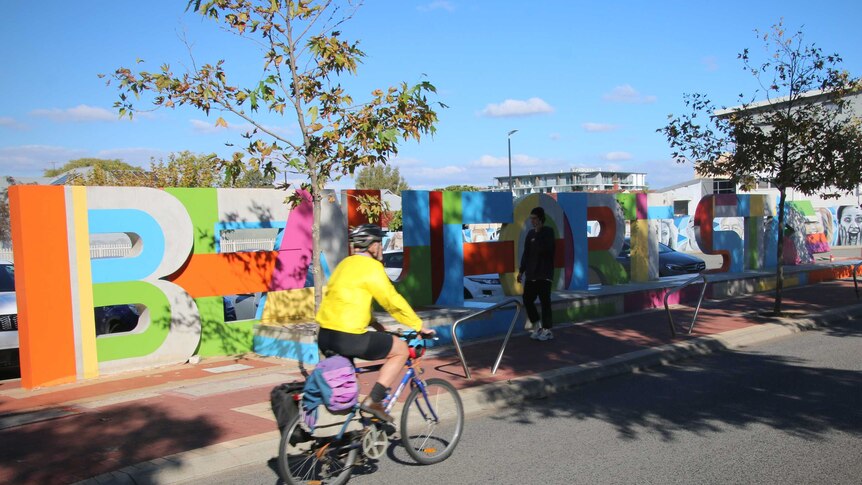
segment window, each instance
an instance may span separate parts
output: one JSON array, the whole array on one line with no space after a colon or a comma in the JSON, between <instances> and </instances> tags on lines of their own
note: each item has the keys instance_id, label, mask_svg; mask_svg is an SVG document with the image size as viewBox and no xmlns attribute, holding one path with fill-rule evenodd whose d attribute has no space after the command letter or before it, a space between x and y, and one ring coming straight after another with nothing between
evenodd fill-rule
<instances>
[{"instance_id":1,"label":"window","mask_svg":"<svg viewBox=\"0 0 862 485\"><path fill-rule=\"evenodd\" d=\"M673 202L673 206L674 216L686 216L690 214L688 214L689 200L678 200Z\"/></svg>"},{"instance_id":2,"label":"window","mask_svg":"<svg viewBox=\"0 0 862 485\"><path fill-rule=\"evenodd\" d=\"M731 194L736 193L735 184L730 180L715 179L713 182L713 194Z\"/></svg>"}]
</instances>

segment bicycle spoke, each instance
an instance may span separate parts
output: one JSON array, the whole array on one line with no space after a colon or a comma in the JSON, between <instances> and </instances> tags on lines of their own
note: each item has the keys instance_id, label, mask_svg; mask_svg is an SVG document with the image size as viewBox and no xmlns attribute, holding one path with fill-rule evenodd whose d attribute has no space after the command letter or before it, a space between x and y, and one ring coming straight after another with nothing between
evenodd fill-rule
<instances>
[{"instance_id":1,"label":"bicycle spoke","mask_svg":"<svg viewBox=\"0 0 862 485\"><path fill-rule=\"evenodd\" d=\"M452 453L460 437L463 426L463 408L456 390L447 382L437 379L429 379L425 384L426 396L417 387L407 398L402 415L402 441L408 454L420 463L427 464L436 463L445 459Z\"/></svg>"},{"instance_id":2,"label":"bicycle spoke","mask_svg":"<svg viewBox=\"0 0 862 485\"><path fill-rule=\"evenodd\" d=\"M278 460L280 474L285 482L290 485L305 484L340 484L346 482L349 477L356 456L357 450L348 440L333 441L331 437L315 437L306 435L306 440L296 440L287 438L294 429L299 426L297 418L292 426L288 426L281 441Z\"/></svg>"}]
</instances>

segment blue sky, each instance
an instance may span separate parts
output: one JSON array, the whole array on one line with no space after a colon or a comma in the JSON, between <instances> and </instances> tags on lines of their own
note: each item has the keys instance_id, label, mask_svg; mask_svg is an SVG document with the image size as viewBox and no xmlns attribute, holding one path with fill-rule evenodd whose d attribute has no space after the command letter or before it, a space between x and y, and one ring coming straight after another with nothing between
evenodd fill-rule
<instances>
[{"instance_id":1,"label":"blue sky","mask_svg":"<svg viewBox=\"0 0 862 485\"><path fill-rule=\"evenodd\" d=\"M718 105L734 106L739 93L752 94L758 86L736 57L746 47L759 54L762 45L753 30L767 30L781 18L791 31L803 27L806 40L844 58L843 67L855 76L862 76L862 36L858 28L862 5L857 1L835 1L826 6L793 0L744 2L640 1L548 1L370 0L343 29L345 38L358 39L368 56L349 86L358 101L374 88L427 79L438 88L437 101L445 103L435 137L403 145L393 161L412 188L427 189L454 184L492 185L494 176L508 175L507 132L519 130L512 138L513 173L518 174L568 170L574 167L597 167L646 173L649 187L656 189L692 178L692 167L673 163L665 138L654 130L666 124L667 114L683 112L682 93L706 92ZM242 122L228 117L229 129L214 127L216 118L191 109L161 110L121 121L112 107L118 92L96 76L144 60L139 68L153 70L166 61L178 71L190 63L190 51L198 64L226 59L229 76L251 81L258 78L259 58L249 44L220 31L216 23L184 11L186 0L101 0L30 2L17 0L6 6L7 20L0 32L0 93L0 175L37 176L44 170L81 157L118 158L135 165L148 166L151 157L161 158L180 150L229 155L225 142L241 144ZM289 136L297 135L297 123L287 116L267 122ZM348 178L335 187L353 186Z\"/></svg>"}]
</instances>

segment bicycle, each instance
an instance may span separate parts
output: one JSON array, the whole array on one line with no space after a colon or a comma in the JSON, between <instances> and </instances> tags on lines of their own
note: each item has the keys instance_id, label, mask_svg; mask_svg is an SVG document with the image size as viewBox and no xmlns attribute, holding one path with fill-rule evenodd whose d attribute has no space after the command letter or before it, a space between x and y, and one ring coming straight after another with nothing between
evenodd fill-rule
<instances>
[{"instance_id":1,"label":"bicycle","mask_svg":"<svg viewBox=\"0 0 862 485\"><path fill-rule=\"evenodd\" d=\"M345 413L346 418L329 426L317 426L310 434L301 427L301 416L295 416L286 426L281 438L277 463L282 480L290 485L309 484L343 484L349 480L353 467L366 458L377 459L384 454L389 443L388 435L395 430L392 426L368 415L357 404ZM411 349L411 356L405 364L406 370L396 390L383 401L387 414L392 412L402 392L409 385L411 389L404 402L400 418L400 440L409 456L420 464L427 465L442 462L452 454L460 439L464 423L463 405L457 390L447 381L437 378L421 379L422 369L415 363L425 352L424 339L420 339L417 331L403 333L389 332L407 341ZM379 364L355 369L359 373L373 372L383 365ZM361 450L363 458L357 457Z\"/></svg>"}]
</instances>

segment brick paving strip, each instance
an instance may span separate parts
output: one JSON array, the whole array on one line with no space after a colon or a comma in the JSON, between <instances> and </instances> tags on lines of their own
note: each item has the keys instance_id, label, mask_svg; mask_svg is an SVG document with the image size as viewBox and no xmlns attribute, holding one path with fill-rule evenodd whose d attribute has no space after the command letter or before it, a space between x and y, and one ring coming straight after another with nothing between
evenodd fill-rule
<instances>
[{"instance_id":1,"label":"brick paving strip","mask_svg":"<svg viewBox=\"0 0 862 485\"><path fill-rule=\"evenodd\" d=\"M182 365L28 392L8 383L0 384L0 453L5 457L0 467L0 483L174 483L210 475L249 463L266 463L277 452L278 436L269 407L269 391L275 384L301 378L297 364L289 361L251 356L243 358L208 359L197 365ZM793 319L765 319L757 316L757 311L771 309L772 299L769 294L751 295L736 299L704 302L692 335L670 336L665 311L659 310L557 326L553 342L535 342L522 333L511 338L497 375L489 374L503 338L491 339L465 345L464 352L474 378L466 381L459 359L451 348L432 351L422 360L426 377L442 376L459 388L468 414L544 395L597 379L720 350L733 349L848 318L862 317L862 305L857 304L852 281L843 280L784 290L784 309L800 317ZM694 308L678 307L673 309L676 322L690 322ZM360 384L362 393L369 391L375 376L362 374Z\"/></svg>"}]
</instances>

